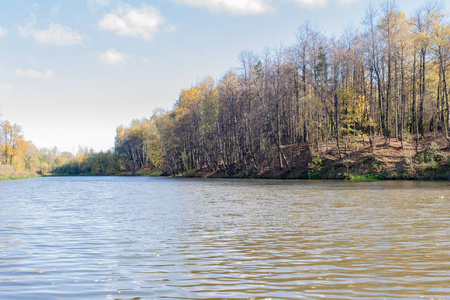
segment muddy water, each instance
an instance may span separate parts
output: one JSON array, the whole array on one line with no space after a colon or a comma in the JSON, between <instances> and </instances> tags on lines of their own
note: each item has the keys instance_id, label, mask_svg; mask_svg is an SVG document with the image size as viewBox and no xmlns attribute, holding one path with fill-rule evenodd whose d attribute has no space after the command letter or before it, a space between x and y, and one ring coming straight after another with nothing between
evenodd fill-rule
<instances>
[{"instance_id":1,"label":"muddy water","mask_svg":"<svg viewBox=\"0 0 450 300\"><path fill-rule=\"evenodd\" d=\"M428 299L435 298L450 299L450 184L446 182L386 182L358 183L335 181L194 180L190 179L102 177L66 177L0 182L0 299L296 299Z\"/></svg>"}]
</instances>

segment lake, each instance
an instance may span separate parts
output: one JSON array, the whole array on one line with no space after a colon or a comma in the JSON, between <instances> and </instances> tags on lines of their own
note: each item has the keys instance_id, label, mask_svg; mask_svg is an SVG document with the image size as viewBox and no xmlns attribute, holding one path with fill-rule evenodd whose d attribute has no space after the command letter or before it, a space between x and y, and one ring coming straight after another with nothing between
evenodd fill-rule
<instances>
[{"instance_id":1,"label":"lake","mask_svg":"<svg viewBox=\"0 0 450 300\"><path fill-rule=\"evenodd\" d=\"M450 299L450 182L373 182L190 179L137 177L52 177L0 182L0 299L269 299L428 299L435 298Z\"/></svg>"}]
</instances>

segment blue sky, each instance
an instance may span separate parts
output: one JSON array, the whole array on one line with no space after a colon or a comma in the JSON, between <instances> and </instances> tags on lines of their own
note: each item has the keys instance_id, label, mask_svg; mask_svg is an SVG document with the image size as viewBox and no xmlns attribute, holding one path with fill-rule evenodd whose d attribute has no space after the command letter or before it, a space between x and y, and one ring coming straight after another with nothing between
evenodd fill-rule
<instances>
[{"instance_id":1,"label":"blue sky","mask_svg":"<svg viewBox=\"0 0 450 300\"><path fill-rule=\"evenodd\" d=\"M37 147L57 147L65 151L77 151L78 146L92 147L96 151L107 150L113 146L116 126L128 125L133 118L149 117L157 107L171 109L181 90L190 86L209 74L218 79L231 68L239 66L238 57L243 50L259 53L266 47L290 46L294 43L298 27L308 20L315 24L329 36L339 36L348 25L358 27L370 3L377 8L384 1L354 0L143 0L139 1L123 0L43 0L37 1L16 0L0 2L0 120L8 120L23 127L25 138L32 140ZM397 5L409 15L426 2L415 0L398 0Z\"/></svg>"}]
</instances>

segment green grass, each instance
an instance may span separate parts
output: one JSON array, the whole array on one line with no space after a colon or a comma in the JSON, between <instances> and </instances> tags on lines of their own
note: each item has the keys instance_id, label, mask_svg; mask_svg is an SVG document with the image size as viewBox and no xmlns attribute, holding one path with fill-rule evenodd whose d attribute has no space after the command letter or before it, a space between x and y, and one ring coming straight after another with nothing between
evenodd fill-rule
<instances>
[{"instance_id":1,"label":"green grass","mask_svg":"<svg viewBox=\"0 0 450 300\"><path fill-rule=\"evenodd\" d=\"M349 180L354 181L376 181L384 179L379 175L351 175L349 178Z\"/></svg>"},{"instance_id":2,"label":"green grass","mask_svg":"<svg viewBox=\"0 0 450 300\"><path fill-rule=\"evenodd\" d=\"M41 177L39 176L10 176L8 177L0 177L0 181L13 180L18 180L23 179L34 178Z\"/></svg>"},{"instance_id":3,"label":"green grass","mask_svg":"<svg viewBox=\"0 0 450 300\"><path fill-rule=\"evenodd\" d=\"M308 175L308 179L311 180L318 180L322 179L321 175L318 173L313 172L309 172Z\"/></svg>"}]
</instances>

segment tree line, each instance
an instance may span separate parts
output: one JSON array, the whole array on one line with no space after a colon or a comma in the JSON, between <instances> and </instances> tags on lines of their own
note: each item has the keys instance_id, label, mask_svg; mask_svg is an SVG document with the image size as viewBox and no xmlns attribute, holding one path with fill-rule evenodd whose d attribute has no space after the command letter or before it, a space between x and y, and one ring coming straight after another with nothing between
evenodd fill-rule
<instances>
[{"instance_id":1,"label":"tree line","mask_svg":"<svg viewBox=\"0 0 450 300\"><path fill-rule=\"evenodd\" d=\"M0 121L0 178L32 177L38 175L49 175L53 173L70 175L87 174L95 174L99 175L114 174L118 172L121 168L113 151L95 153L92 149L79 147L77 154L65 151L60 151L57 147L49 148L39 148L34 145L32 141L24 140L24 133L22 127L17 124L12 124L9 120Z\"/></svg>"},{"instance_id":2,"label":"tree line","mask_svg":"<svg viewBox=\"0 0 450 300\"><path fill-rule=\"evenodd\" d=\"M419 140L428 132L439 132L450 142L449 135L450 117L448 84L450 51L450 26L447 13L439 2L430 2L408 17L393 1L387 1L378 8L368 7L359 28L347 27L340 37L328 37L309 21L299 27L295 44L278 49L267 49L258 55L252 52L242 52L239 57L240 67L228 71L219 81L209 77L182 91L172 110L155 112L150 118L135 120L128 126L118 126L114 151L84 156L86 166L92 163L91 173L106 174L122 171L137 172L143 169L157 170L167 174L187 174L201 169L220 170L232 174L239 170L252 170L257 173L273 167L289 171L294 163L291 151L306 143L317 152L333 148L341 159L346 155L347 147L361 140L375 147L374 136L383 136L387 145L393 138L401 142L402 148L407 140L412 140L417 147Z\"/></svg>"},{"instance_id":3,"label":"tree line","mask_svg":"<svg viewBox=\"0 0 450 300\"><path fill-rule=\"evenodd\" d=\"M23 130L21 126L17 124L13 124L7 120L0 122L0 178L7 177L22 177L51 174L56 168L67 164L76 159L82 160L81 157L87 156L94 151L80 148L78 155L76 156L69 152L61 152L56 146L50 149L46 148L37 148L32 141L25 140Z\"/></svg>"}]
</instances>

